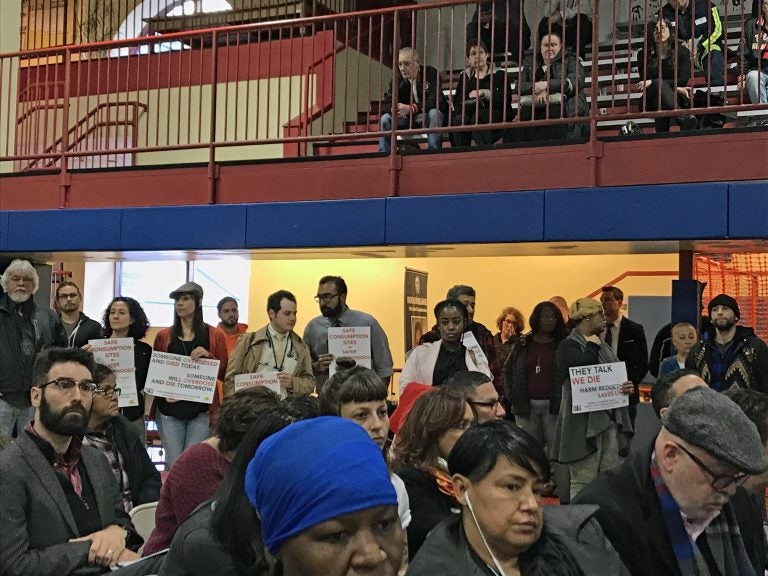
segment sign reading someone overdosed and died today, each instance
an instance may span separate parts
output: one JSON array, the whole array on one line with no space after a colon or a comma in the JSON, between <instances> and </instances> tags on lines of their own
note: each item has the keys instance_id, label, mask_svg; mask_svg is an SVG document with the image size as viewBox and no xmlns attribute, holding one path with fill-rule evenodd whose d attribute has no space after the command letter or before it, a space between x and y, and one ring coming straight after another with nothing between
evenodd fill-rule
<instances>
[{"instance_id":1,"label":"sign reading someone overdosed and died today","mask_svg":"<svg viewBox=\"0 0 768 576\"><path fill-rule=\"evenodd\" d=\"M345 357L350 358L355 360L357 365L371 368L371 352L370 327L348 327L330 327L328 330L328 353L333 355L334 358ZM334 361L329 365L329 377L335 373L336 366Z\"/></svg>"},{"instance_id":2,"label":"sign reading someone overdosed and died today","mask_svg":"<svg viewBox=\"0 0 768 576\"><path fill-rule=\"evenodd\" d=\"M624 362L611 363L573 367L569 368L572 397L572 413L576 414L616 408L627 406L629 402L629 397L622 393L622 384L627 381L626 366Z\"/></svg>"},{"instance_id":3,"label":"sign reading someone overdosed and died today","mask_svg":"<svg viewBox=\"0 0 768 576\"><path fill-rule=\"evenodd\" d=\"M134 342L132 338L117 338L115 339L102 339L90 340L89 344L95 361L108 367L116 374L116 387L121 389L117 404L120 408L124 407L139 406L135 375Z\"/></svg>"},{"instance_id":4,"label":"sign reading someone overdosed and died today","mask_svg":"<svg viewBox=\"0 0 768 576\"><path fill-rule=\"evenodd\" d=\"M239 374L234 377L234 387L236 392L246 388L256 387L261 386L269 389L276 393L281 398L285 398L287 395L285 388L282 387L276 372L262 372L256 373Z\"/></svg>"},{"instance_id":5,"label":"sign reading someone overdosed and died today","mask_svg":"<svg viewBox=\"0 0 768 576\"><path fill-rule=\"evenodd\" d=\"M208 358L192 359L187 356L153 351L145 387L145 391L149 394L169 399L194 401L208 404L212 403L216 387L216 382L220 360Z\"/></svg>"}]
</instances>

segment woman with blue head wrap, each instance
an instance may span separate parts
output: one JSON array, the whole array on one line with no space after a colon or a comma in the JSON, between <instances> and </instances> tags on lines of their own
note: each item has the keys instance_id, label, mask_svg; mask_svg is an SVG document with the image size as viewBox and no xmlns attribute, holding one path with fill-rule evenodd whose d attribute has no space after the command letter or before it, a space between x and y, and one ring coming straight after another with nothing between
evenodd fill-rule
<instances>
[{"instance_id":1,"label":"woman with blue head wrap","mask_svg":"<svg viewBox=\"0 0 768 576\"><path fill-rule=\"evenodd\" d=\"M359 572L380 576L395 576L401 563L403 535L397 512L397 498L381 451L362 428L353 422L336 417L320 417L292 424L263 442L248 467L245 480L246 495L261 519L263 540L269 552L278 558L285 576L350 576Z\"/></svg>"}]
</instances>

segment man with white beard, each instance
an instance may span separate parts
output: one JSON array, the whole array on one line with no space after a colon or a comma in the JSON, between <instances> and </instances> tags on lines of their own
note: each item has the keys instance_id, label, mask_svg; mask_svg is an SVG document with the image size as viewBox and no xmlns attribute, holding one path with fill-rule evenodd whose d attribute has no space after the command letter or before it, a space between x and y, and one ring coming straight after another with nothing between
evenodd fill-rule
<instances>
[{"instance_id":1,"label":"man with white beard","mask_svg":"<svg viewBox=\"0 0 768 576\"><path fill-rule=\"evenodd\" d=\"M19 433L35 413L31 405L29 392L32 385L32 369L37 352L52 346L67 346L67 337L60 319L53 310L36 305L32 298L39 288L39 279L36 271L29 261L16 259L12 261L0 278L0 285L5 293L0 298L0 438L11 436L15 426Z\"/></svg>"}]
</instances>

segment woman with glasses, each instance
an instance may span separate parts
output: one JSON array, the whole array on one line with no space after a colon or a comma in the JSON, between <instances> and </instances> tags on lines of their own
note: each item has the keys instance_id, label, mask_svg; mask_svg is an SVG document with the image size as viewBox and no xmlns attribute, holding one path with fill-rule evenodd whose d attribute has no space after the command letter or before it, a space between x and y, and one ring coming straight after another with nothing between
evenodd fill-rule
<instances>
[{"instance_id":1,"label":"woman with glasses","mask_svg":"<svg viewBox=\"0 0 768 576\"><path fill-rule=\"evenodd\" d=\"M137 300L124 296L117 296L110 302L105 311L102 321L104 327L103 332L105 338L132 338L134 342L134 356L135 378L139 405L134 407L123 407L120 412L140 430L142 439L146 438L145 421L145 400L143 392L151 358L152 348L149 344L140 341L145 337L150 325L145 312Z\"/></svg>"},{"instance_id":2,"label":"woman with glasses","mask_svg":"<svg viewBox=\"0 0 768 576\"><path fill-rule=\"evenodd\" d=\"M551 449L559 405L551 402L552 392L558 385L554 380L554 370L555 352L559 343L567 334L565 325L562 315L556 306L550 302L541 302L535 306L529 320L531 331L523 337L513 351L504 369L504 378L505 392L514 412L517 424L536 438L547 451Z\"/></svg>"},{"instance_id":3,"label":"woman with glasses","mask_svg":"<svg viewBox=\"0 0 768 576\"><path fill-rule=\"evenodd\" d=\"M393 445L393 467L404 483L407 491L411 513L411 521L407 528L409 557L413 558L428 534L439 522L461 509L454 495L446 461L457 440L476 420L476 415L466 395L452 388L433 389L422 394L414 403Z\"/></svg>"},{"instance_id":4,"label":"woman with glasses","mask_svg":"<svg viewBox=\"0 0 768 576\"><path fill-rule=\"evenodd\" d=\"M142 440L139 434L127 418L119 413L118 404L120 389L116 387L116 375L109 367L97 363L93 375L95 386L88 428L82 442L99 450L109 461L122 497L123 507L127 513L134 507L145 503L158 501L160 493L161 481L159 473L149 457Z\"/></svg>"},{"instance_id":5,"label":"woman with glasses","mask_svg":"<svg viewBox=\"0 0 768 576\"><path fill-rule=\"evenodd\" d=\"M434 310L440 337L439 341L422 344L412 349L407 358L399 380L399 390L401 394L409 383L416 383L438 386L455 373L463 371L477 371L486 374L489 378L493 378L484 356L477 354L463 344L465 330L469 324L469 318L466 306L459 300L448 299L438 303Z\"/></svg>"},{"instance_id":6,"label":"woman with glasses","mask_svg":"<svg viewBox=\"0 0 768 576\"><path fill-rule=\"evenodd\" d=\"M225 336L222 332L204 322L202 308L203 290L201 286L193 282L187 282L168 295L174 302L174 321L172 327L161 330L156 336L153 348L158 351L196 358L219 359L218 379L223 381L228 361ZM206 403L157 397L156 405L158 427L165 453L166 464L170 468L181 453L191 446L203 441L210 436L209 413L212 405Z\"/></svg>"},{"instance_id":7,"label":"woman with glasses","mask_svg":"<svg viewBox=\"0 0 768 576\"><path fill-rule=\"evenodd\" d=\"M570 308L570 321L576 324L570 334L559 344L555 356L554 385L551 401L554 405L560 405L551 454L551 459L568 466L570 479L570 498L572 499L599 474L618 465L628 453L633 430L627 406L588 412L574 411L574 406L569 368L619 362L615 352L601 337L605 331L606 319L601 303L591 298L583 298L575 301ZM635 390L632 382L626 381L621 384L620 393L628 396Z\"/></svg>"}]
</instances>

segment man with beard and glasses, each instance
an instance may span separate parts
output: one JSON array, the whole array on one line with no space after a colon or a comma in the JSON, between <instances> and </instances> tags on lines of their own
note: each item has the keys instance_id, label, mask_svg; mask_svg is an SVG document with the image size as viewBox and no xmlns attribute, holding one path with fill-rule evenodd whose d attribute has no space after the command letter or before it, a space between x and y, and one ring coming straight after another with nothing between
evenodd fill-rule
<instances>
[{"instance_id":1,"label":"man with beard and glasses","mask_svg":"<svg viewBox=\"0 0 768 576\"><path fill-rule=\"evenodd\" d=\"M60 317L68 339L68 345L72 347L84 347L90 340L102 338L102 326L96 321L90 318L81 311L82 297L80 289L73 281L63 281L57 287L55 293L56 300L55 305Z\"/></svg>"},{"instance_id":2,"label":"man with beard and glasses","mask_svg":"<svg viewBox=\"0 0 768 576\"><path fill-rule=\"evenodd\" d=\"M34 412L30 405L29 391L32 384L32 369L36 354L49 346L67 346L67 337L58 315L51 310L34 304L32 296L38 291L39 279L36 271L28 260L12 260L0 279L0 285L5 293L0 298L0 438L9 438L16 427L17 434L32 417Z\"/></svg>"},{"instance_id":3,"label":"man with beard and glasses","mask_svg":"<svg viewBox=\"0 0 768 576\"><path fill-rule=\"evenodd\" d=\"M712 389L720 391L732 388L751 388L763 393L768 393L768 346L755 335L752 328L737 325L740 317L739 306L735 299L725 294L718 294L709 303L708 308L711 327L703 333L700 341L690 351L686 360L686 367L696 370Z\"/></svg>"},{"instance_id":4,"label":"man with beard and glasses","mask_svg":"<svg viewBox=\"0 0 768 576\"><path fill-rule=\"evenodd\" d=\"M393 363L387 336L376 319L370 315L360 311L352 310L346 305L347 286L343 278L336 276L326 276L320 279L315 301L319 303L321 315L311 320L306 326L303 337L305 344L309 347L312 357L312 368L315 375L317 392L319 393L329 374L329 366L334 359L333 355L328 353L328 327L370 327L370 337L372 368L381 379L388 383L393 371Z\"/></svg>"},{"instance_id":5,"label":"man with beard and glasses","mask_svg":"<svg viewBox=\"0 0 768 576\"><path fill-rule=\"evenodd\" d=\"M31 398L35 411L34 420L23 429L14 443L0 454L0 476L2 483L0 495L0 574L7 576L83 576L103 573L117 563L139 558L135 552L142 541L135 531L126 513L109 463L95 448L83 446L80 439L87 428L95 387L92 379L93 359L91 354L79 348L51 348L39 354L33 368Z\"/></svg>"}]
</instances>

